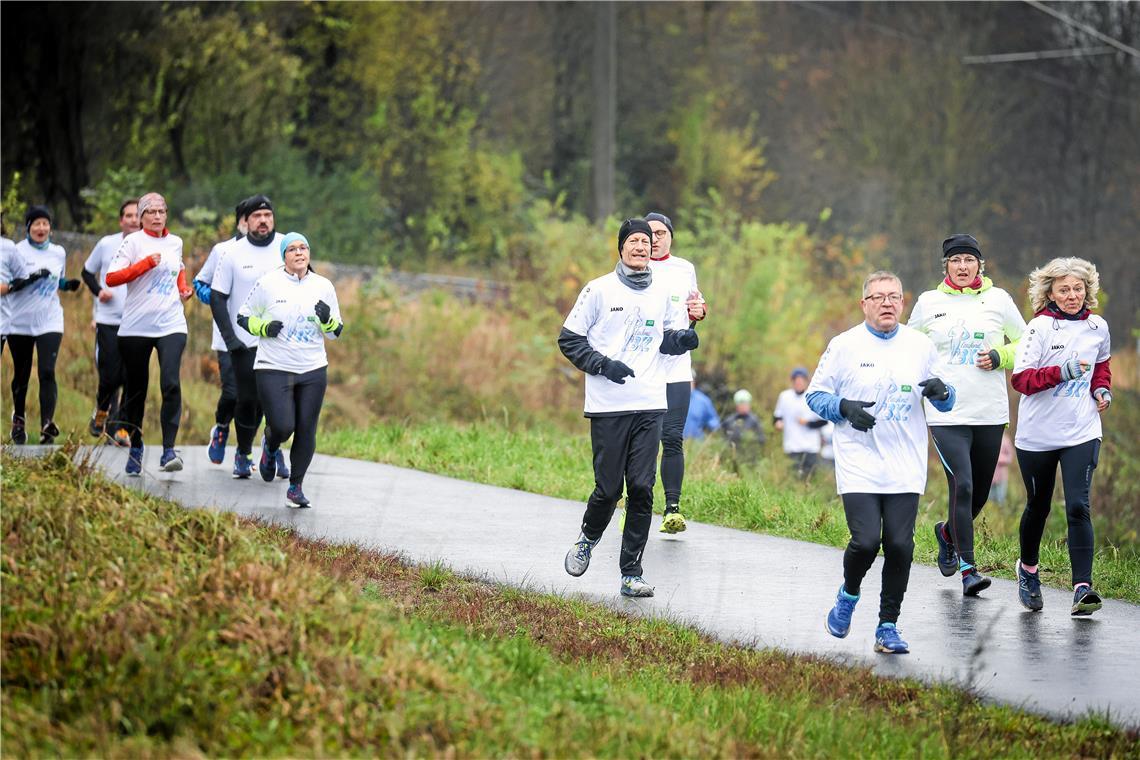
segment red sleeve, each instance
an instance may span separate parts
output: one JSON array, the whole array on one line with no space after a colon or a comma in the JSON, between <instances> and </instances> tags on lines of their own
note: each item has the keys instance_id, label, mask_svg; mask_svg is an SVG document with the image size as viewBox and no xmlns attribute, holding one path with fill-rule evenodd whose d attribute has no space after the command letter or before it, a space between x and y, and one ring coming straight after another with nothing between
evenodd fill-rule
<instances>
[{"instance_id":1,"label":"red sleeve","mask_svg":"<svg viewBox=\"0 0 1140 760\"><path fill-rule=\"evenodd\" d=\"M108 286L113 287L125 284L134 280L156 266L156 265L149 255L129 267L107 273L106 278L106 282Z\"/></svg>"},{"instance_id":2,"label":"red sleeve","mask_svg":"<svg viewBox=\"0 0 1140 760\"><path fill-rule=\"evenodd\" d=\"M1061 368L1057 365L1040 368L1029 368L1011 375L1011 383L1016 390L1024 395L1031 395L1055 387L1061 383Z\"/></svg>"},{"instance_id":3,"label":"red sleeve","mask_svg":"<svg viewBox=\"0 0 1140 760\"><path fill-rule=\"evenodd\" d=\"M179 271L177 279L177 283L180 295L184 295L191 290L187 282L185 269L184 268Z\"/></svg>"},{"instance_id":4,"label":"red sleeve","mask_svg":"<svg viewBox=\"0 0 1140 760\"><path fill-rule=\"evenodd\" d=\"M1111 380L1110 357L1102 362L1097 362L1093 370L1091 385L1091 391L1095 392L1098 388L1103 388L1111 390Z\"/></svg>"}]
</instances>

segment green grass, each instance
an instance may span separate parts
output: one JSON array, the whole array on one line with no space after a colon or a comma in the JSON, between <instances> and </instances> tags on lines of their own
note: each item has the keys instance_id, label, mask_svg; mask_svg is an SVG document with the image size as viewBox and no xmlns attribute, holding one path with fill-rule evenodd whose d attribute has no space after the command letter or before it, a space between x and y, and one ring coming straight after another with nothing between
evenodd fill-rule
<instances>
[{"instance_id":1,"label":"green grass","mask_svg":"<svg viewBox=\"0 0 1140 760\"><path fill-rule=\"evenodd\" d=\"M550 429L515 427L487 422L468 425L441 423L387 423L360 430L338 430L322 435L319 448L322 452L404 466L464 479L584 502L593 487L589 441L585 422L577 435ZM793 479L782 455L772 452L753 467L738 467L719 441L688 443L683 509L689 519L840 547L850 538L830 473L817 473L814 483L802 484ZM1016 487L1012 483L1009 507L988 506L976 524L976 557L982 572L1009 579L1018 553L1017 528L1020 517ZM1108 597L1140 603L1140 552L1134 542L1117 546L1101 541L1095 554L1094 575L1097 588ZM934 565L937 549L932 527L945 518L946 486L941 470L932 470L920 507L916 531L915 561ZM1062 501L1057 502L1042 544L1040 565L1043 582L1056 587L1069 587L1070 579ZM654 504L663 505L663 495L658 482Z\"/></svg>"},{"instance_id":2,"label":"green grass","mask_svg":"<svg viewBox=\"0 0 1140 760\"><path fill-rule=\"evenodd\" d=\"M413 568L388 555L301 539L291 532L206 510L191 510L121 488L58 452L39 462L3 457L3 647L2 738L6 756L301 756L366 755L764 757L768 756L969 757L1136 757L1138 737L1095 717L1061 725L1009 708L982 705L964 691L890 679L821 661L727 646L673 623L629 617L579 600L548 597L455 576L442 567Z\"/></svg>"}]
</instances>

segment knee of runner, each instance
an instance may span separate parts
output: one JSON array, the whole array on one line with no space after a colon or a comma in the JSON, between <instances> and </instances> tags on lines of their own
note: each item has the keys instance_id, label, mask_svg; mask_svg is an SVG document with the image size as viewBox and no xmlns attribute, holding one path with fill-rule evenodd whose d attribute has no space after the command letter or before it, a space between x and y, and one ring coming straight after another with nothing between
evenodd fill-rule
<instances>
[{"instance_id":1,"label":"knee of runner","mask_svg":"<svg viewBox=\"0 0 1140 760\"><path fill-rule=\"evenodd\" d=\"M1089 503L1086 500L1081 502L1066 503L1066 514L1069 524L1091 522L1091 512Z\"/></svg>"},{"instance_id":2,"label":"knee of runner","mask_svg":"<svg viewBox=\"0 0 1140 760\"><path fill-rule=\"evenodd\" d=\"M683 437L679 429L676 435L663 436L662 441L663 453L666 455L675 455L683 453Z\"/></svg>"},{"instance_id":3,"label":"knee of runner","mask_svg":"<svg viewBox=\"0 0 1140 760\"><path fill-rule=\"evenodd\" d=\"M875 555L879 552L880 543L878 539L858 539L853 537L850 542L849 546L855 552L864 555Z\"/></svg>"},{"instance_id":4,"label":"knee of runner","mask_svg":"<svg viewBox=\"0 0 1140 760\"><path fill-rule=\"evenodd\" d=\"M914 543L912 537L897 538L883 542L884 555L904 559L910 559L913 555Z\"/></svg>"},{"instance_id":5,"label":"knee of runner","mask_svg":"<svg viewBox=\"0 0 1140 760\"><path fill-rule=\"evenodd\" d=\"M628 487L628 504L630 510L642 510L651 509L652 501L652 494L653 490L652 486L638 485Z\"/></svg>"}]
</instances>

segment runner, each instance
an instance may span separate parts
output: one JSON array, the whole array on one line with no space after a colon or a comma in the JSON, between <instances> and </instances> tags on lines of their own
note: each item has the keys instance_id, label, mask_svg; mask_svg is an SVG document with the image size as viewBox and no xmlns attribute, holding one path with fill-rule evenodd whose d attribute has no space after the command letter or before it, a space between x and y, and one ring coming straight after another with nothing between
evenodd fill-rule
<instances>
[{"instance_id":1,"label":"runner","mask_svg":"<svg viewBox=\"0 0 1140 760\"><path fill-rule=\"evenodd\" d=\"M26 237L15 245L13 268L21 268L27 275L9 282L9 294L4 297L7 309L5 330L14 365L11 387L13 402L11 440L18 445L26 443L25 403L34 350L39 384L40 444L52 444L60 432L53 420L58 394L55 367L63 333L63 311L58 291L77 291L81 281L65 279L66 253L62 247L50 242L52 220L49 210L42 206L31 206L25 217Z\"/></svg>"},{"instance_id":2,"label":"runner","mask_svg":"<svg viewBox=\"0 0 1140 760\"><path fill-rule=\"evenodd\" d=\"M30 284L22 260L19 255L15 243L6 237L0 237L0 351L6 343L9 318L10 304L9 295L18 291Z\"/></svg>"},{"instance_id":3,"label":"runner","mask_svg":"<svg viewBox=\"0 0 1140 760\"><path fill-rule=\"evenodd\" d=\"M586 374L584 414L590 419L595 485L585 510L580 536L565 557L564 567L571 576L581 576L588 567L592 551L611 520L624 483L627 490L627 511L620 558L622 596L653 596L653 588L642 578L642 556L650 529L657 454L667 402L663 354L676 355L698 347L697 331L687 328L685 310L672 299L669 285L655 281L649 266L652 230L643 218L623 221L618 236L619 259L614 272L591 281L581 292L558 337L559 348L571 363Z\"/></svg>"},{"instance_id":4,"label":"runner","mask_svg":"<svg viewBox=\"0 0 1140 760\"><path fill-rule=\"evenodd\" d=\"M822 441L819 430L828 423L808 407L805 394L810 379L805 367L794 367L790 376L792 387L784 390L779 394L773 414L775 428L782 432L783 450L795 469L797 477L803 480L809 479L818 462Z\"/></svg>"},{"instance_id":5,"label":"runner","mask_svg":"<svg viewBox=\"0 0 1140 760\"><path fill-rule=\"evenodd\" d=\"M107 287L105 278L113 257L120 247L125 236L140 229L136 200L130 199L122 203L119 210L120 232L101 238L85 262L81 277L95 298L94 317L96 328L96 364L99 377L95 412L89 423L89 431L93 437L108 435L120 446L130 446L130 434L115 418L108 427L109 414L114 406L121 413L121 406L115 401L123 386L123 367L118 345L118 332L121 321L126 288L122 286L113 288Z\"/></svg>"},{"instance_id":6,"label":"runner","mask_svg":"<svg viewBox=\"0 0 1140 760\"><path fill-rule=\"evenodd\" d=\"M947 414L926 403L926 418L948 482L948 519L933 526L939 548L937 565L946 578L960 573L964 596L976 596L992 582L978 571L975 558L973 522L985 506L999 456L1003 432L1009 421L1008 398L1003 368L1012 368L1017 343L1026 325L1012 298L984 275L985 263L976 238L966 234L954 234L942 242L943 280L936 289L921 293L914 306L907 325L931 337L939 353L948 381L965 397Z\"/></svg>"},{"instance_id":7,"label":"runner","mask_svg":"<svg viewBox=\"0 0 1140 760\"><path fill-rule=\"evenodd\" d=\"M661 479L665 497L664 517L659 530L665 533L683 532L687 526L680 508L684 471L683 433L690 401L690 391L693 379L691 356L687 352L676 356L663 356L668 406L662 425ZM673 303L687 303L689 320L702 321L708 313L698 288L695 267L688 261L672 255L673 225L669 217L657 212L648 213L645 218L653 232L650 268L660 283L669 285Z\"/></svg>"},{"instance_id":8,"label":"runner","mask_svg":"<svg viewBox=\"0 0 1140 760\"><path fill-rule=\"evenodd\" d=\"M194 294L187 282L182 259L183 241L167 229L168 208L162 195L152 192L144 195L137 201L141 229L125 236L109 267L105 280L109 287L127 286L118 338L124 369L122 420L130 432L131 444L125 469L129 476L140 476L143 453L142 427L149 384L149 362L152 351L157 351L160 373L162 447L160 466L166 472L182 470L183 462L174 449L181 416L180 361L187 342L187 327L182 303Z\"/></svg>"},{"instance_id":9,"label":"runner","mask_svg":"<svg viewBox=\"0 0 1140 760\"><path fill-rule=\"evenodd\" d=\"M1017 569L1020 602L1035 612L1043 608L1038 566L1040 541L1050 511L1058 464L1061 471L1068 525L1067 544L1071 563L1074 598L1070 613L1074 616L1089 615L1102 607L1101 597L1092 587L1094 540L1090 511L1091 477L1098 464L1102 433L1101 416L1111 405L1110 335L1107 322L1090 311L1098 306L1099 276L1094 264L1079 258L1056 258L1029 274L1029 297L1036 316L1029 323L1017 353L1011 383L1021 394L1015 443L1017 457L1028 497L1020 526L1020 558Z\"/></svg>"},{"instance_id":10,"label":"runner","mask_svg":"<svg viewBox=\"0 0 1140 760\"><path fill-rule=\"evenodd\" d=\"M238 327L237 318L239 309L260 277L281 266L280 247L281 235L275 232L275 221L271 200L264 195L256 195L246 201L248 231L246 236L230 243L219 260L211 282L210 304L213 318L228 351L236 384L235 426L237 430L237 445L234 460L233 477L247 480L252 474L252 444L262 417L254 369L258 345L257 337Z\"/></svg>"},{"instance_id":11,"label":"runner","mask_svg":"<svg viewBox=\"0 0 1140 760\"><path fill-rule=\"evenodd\" d=\"M931 339L897 322L904 300L902 282L892 272L878 271L869 275L863 285L861 306L866 321L833 338L821 359L807 391L808 406L820 416L837 424L834 436L837 484L852 537L844 553L844 580L825 626L834 637L847 637L863 580L882 544L884 556L878 624L875 634L875 652L905 653L910 650L896 627L908 581L914 545L913 536L919 498L925 488L927 472L927 440L922 398L930 399L942 412L954 407L955 391L934 374L940 362Z\"/></svg>"},{"instance_id":12,"label":"runner","mask_svg":"<svg viewBox=\"0 0 1140 760\"><path fill-rule=\"evenodd\" d=\"M324 341L339 337L343 328L335 289L330 281L312 271L310 246L305 236L291 231L282 237L279 248L284 264L259 278L238 312L237 322L243 330L260 338L254 368L258 393L263 405L267 424L259 466L262 479L271 483L282 460L281 444L292 435L290 484L286 496L286 506L301 508L312 506L302 491L304 477L315 452L317 426L327 384L327 358Z\"/></svg>"}]
</instances>

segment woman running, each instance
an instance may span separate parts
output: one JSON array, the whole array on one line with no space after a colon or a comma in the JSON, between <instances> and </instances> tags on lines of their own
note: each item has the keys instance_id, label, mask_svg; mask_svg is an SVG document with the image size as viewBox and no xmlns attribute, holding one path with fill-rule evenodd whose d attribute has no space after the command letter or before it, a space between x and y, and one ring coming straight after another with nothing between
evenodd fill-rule
<instances>
[{"instance_id":1,"label":"woman running","mask_svg":"<svg viewBox=\"0 0 1140 760\"><path fill-rule=\"evenodd\" d=\"M277 454L283 442L293 437L290 453L291 471L285 505L296 508L309 508L311 504L302 491L303 480L315 452L317 426L327 384L327 359L324 340L338 338L343 329L335 290L331 282L310 269L310 246L304 235L291 231L281 239L280 248L284 266L267 273L258 279L238 313L238 325L260 339L254 368L258 394L268 426L263 442L259 471L264 481L271 482L277 473Z\"/></svg>"},{"instance_id":2,"label":"woman running","mask_svg":"<svg viewBox=\"0 0 1140 760\"><path fill-rule=\"evenodd\" d=\"M28 273L26 277L15 278L7 285L4 332L13 357L14 366L11 388L13 403L11 439L15 444L24 444L27 440L25 413L26 399L34 352L39 383L40 444L51 444L61 432L53 420L58 396L55 367L63 333L63 311L58 294L60 290L77 291L81 281L65 279L66 253L62 247L50 242L52 220L49 210L42 206L32 206L25 216L26 237L15 245L13 269Z\"/></svg>"},{"instance_id":3,"label":"woman running","mask_svg":"<svg viewBox=\"0 0 1140 760\"><path fill-rule=\"evenodd\" d=\"M1094 539L1090 511L1091 478L1098 463L1102 430L1100 417L1111 405L1110 336L1107 321L1089 311L1098 306L1099 275L1094 265L1078 257L1056 258L1030 274L1029 295L1036 316L1029 322L1016 357L1011 384L1021 393L1015 447L1028 498L1020 526L1020 558L1017 569L1020 602L1030 610L1039 611L1043 606L1038 570L1039 550L1045 523L1050 511L1058 464L1061 471L1068 525L1068 544L1074 593L1071 615L1087 616L1102 607L1102 600L1092 587Z\"/></svg>"},{"instance_id":4,"label":"woman running","mask_svg":"<svg viewBox=\"0 0 1140 760\"><path fill-rule=\"evenodd\" d=\"M936 523L934 530L939 545L938 566L945 577L960 572L964 596L975 596L991 585L990 579L979 574L975 560L973 522L986 504L1000 452L1004 428L1010 422L1004 368L1012 368L1018 341L1026 325L1011 297L984 275L985 265L977 240L972 235L956 234L945 239L942 245L943 281L934 289L919 295L907 325L928 335L934 343L945 368L945 380L959 390L959 401L949 412L941 412L926 401L926 419L948 480L949 504L947 521Z\"/></svg>"},{"instance_id":5,"label":"woman running","mask_svg":"<svg viewBox=\"0 0 1140 760\"><path fill-rule=\"evenodd\" d=\"M107 286L127 285L118 340L124 368L124 389L121 416L131 435L131 445L125 470L128 475L137 476L141 473L143 450L142 426L149 383L149 362L152 351L157 351L160 369L162 446L160 469L169 472L182 470L183 462L174 449L181 416L180 361L187 342L187 326L182 302L194 295L184 273L182 239L167 230L168 209L164 197L157 193L148 193L138 200L138 211L142 229L127 235L113 258L106 275Z\"/></svg>"}]
</instances>

